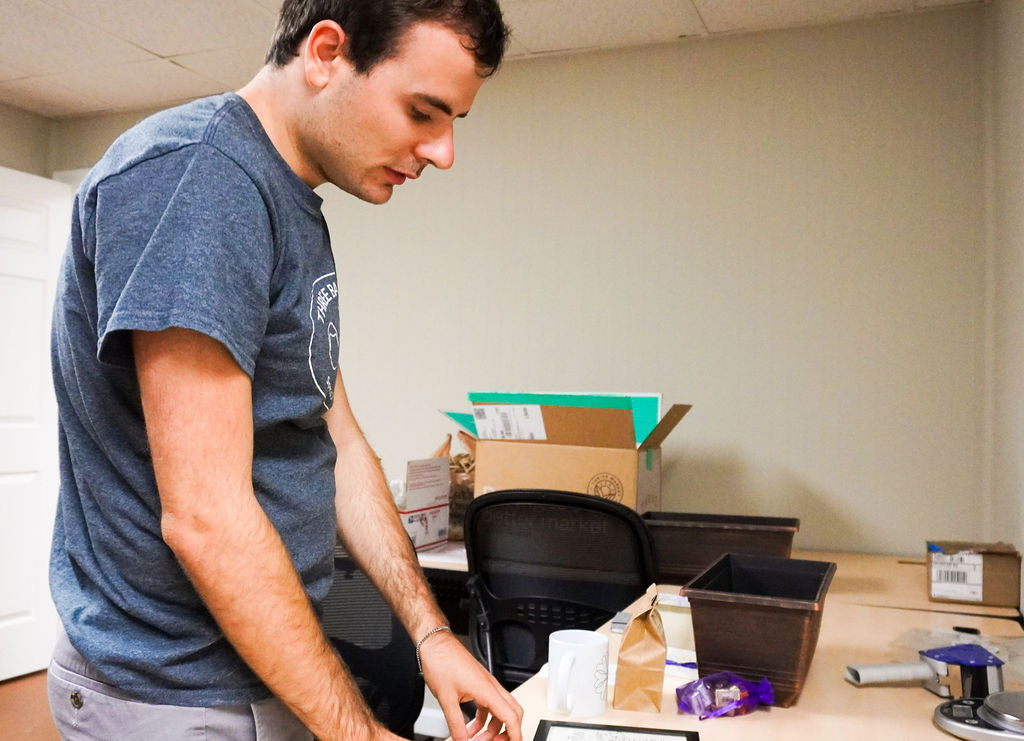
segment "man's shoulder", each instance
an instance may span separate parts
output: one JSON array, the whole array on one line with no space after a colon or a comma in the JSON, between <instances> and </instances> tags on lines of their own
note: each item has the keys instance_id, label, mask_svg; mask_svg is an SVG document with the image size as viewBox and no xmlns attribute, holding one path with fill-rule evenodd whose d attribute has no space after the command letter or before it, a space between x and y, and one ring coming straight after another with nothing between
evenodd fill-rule
<instances>
[{"instance_id":1,"label":"man's shoulder","mask_svg":"<svg viewBox=\"0 0 1024 741\"><path fill-rule=\"evenodd\" d=\"M237 96L227 93L200 99L150 115L120 135L88 175L83 185L83 189L89 189L108 179L124 173L141 164L164 158L173 160L176 156L190 157L197 147L210 146L217 149L220 141L248 136L243 115L238 109L246 105Z\"/></svg>"}]
</instances>

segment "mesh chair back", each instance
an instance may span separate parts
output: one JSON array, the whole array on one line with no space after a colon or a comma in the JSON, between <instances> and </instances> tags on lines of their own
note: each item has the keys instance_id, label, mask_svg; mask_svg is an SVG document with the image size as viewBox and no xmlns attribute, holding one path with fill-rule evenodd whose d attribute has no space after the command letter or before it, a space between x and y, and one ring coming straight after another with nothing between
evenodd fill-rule
<instances>
[{"instance_id":1,"label":"mesh chair back","mask_svg":"<svg viewBox=\"0 0 1024 741\"><path fill-rule=\"evenodd\" d=\"M325 633L348 667L365 699L377 719L395 734L412 740L414 724L422 708L424 684L417 667L414 644L377 589L340 545L335 553L335 568L333 584L322 606L322 623Z\"/></svg>"},{"instance_id":2,"label":"mesh chair back","mask_svg":"<svg viewBox=\"0 0 1024 741\"><path fill-rule=\"evenodd\" d=\"M464 528L472 598L471 643L476 653L503 685L514 686L536 673L547 659L549 633L564 628L595 629L639 596L655 579L648 531L639 516L628 507L590 495L538 490L509 490L480 496L468 506Z\"/></svg>"}]
</instances>

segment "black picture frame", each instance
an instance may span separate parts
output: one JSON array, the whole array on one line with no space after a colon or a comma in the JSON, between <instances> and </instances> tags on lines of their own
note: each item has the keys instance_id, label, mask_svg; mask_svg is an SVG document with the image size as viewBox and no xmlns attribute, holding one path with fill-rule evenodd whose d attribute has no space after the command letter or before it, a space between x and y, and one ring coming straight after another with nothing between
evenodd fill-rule
<instances>
[{"instance_id":1,"label":"black picture frame","mask_svg":"<svg viewBox=\"0 0 1024 741\"><path fill-rule=\"evenodd\" d=\"M689 741L699 741L700 737L697 731L658 729L581 723L545 720L541 720L532 741L548 741L550 730L559 728L602 731L619 734L615 741L650 741L666 737L685 739Z\"/></svg>"}]
</instances>

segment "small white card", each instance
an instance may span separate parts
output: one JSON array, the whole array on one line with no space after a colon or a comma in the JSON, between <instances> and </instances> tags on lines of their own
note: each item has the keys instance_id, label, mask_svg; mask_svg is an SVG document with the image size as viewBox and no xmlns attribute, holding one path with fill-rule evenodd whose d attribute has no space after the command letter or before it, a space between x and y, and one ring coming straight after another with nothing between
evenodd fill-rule
<instances>
[{"instance_id":1,"label":"small white card","mask_svg":"<svg viewBox=\"0 0 1024 741\"><path fill-rule=\"evenodd\" d=\"M415 509L448 503L450 483L450 459L446 457L436 457L419 460L409 461L407 465L405 489L406 499L406 509Z\"/></svg>"},{"instance_id":2,"label":"small white card","mask_svg":"<svg viewBox=\"0 0 1024 741\"><path fill-rule=\"evenodd\" d=\"M399 511L403 525L417 551L440 546L447 542L449 519L449 499L450 477L448 456L411 461L407 465L404 502Z\"/></svg>"}]
</instances>

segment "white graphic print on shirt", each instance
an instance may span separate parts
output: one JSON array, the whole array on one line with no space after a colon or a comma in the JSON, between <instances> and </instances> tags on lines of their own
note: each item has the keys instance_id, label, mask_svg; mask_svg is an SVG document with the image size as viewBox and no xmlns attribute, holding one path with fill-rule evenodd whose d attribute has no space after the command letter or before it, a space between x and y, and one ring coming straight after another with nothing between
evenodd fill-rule
<instances>
[{"instance_id":1,"label":"white graphic print on shirt","mask_svg":"<svg viewBox=\"0 0 1024 741\"><path fill-rule=\"evenodd\" d=\"M324 399L325 406L329 407L332 402L339 355L339 334L337 324L337 304L338 290L335 272L320 277L314 281L311 292L310 315L312 327L309 346L309 366L313 380Z\"/></svg>"}]
</instances>

